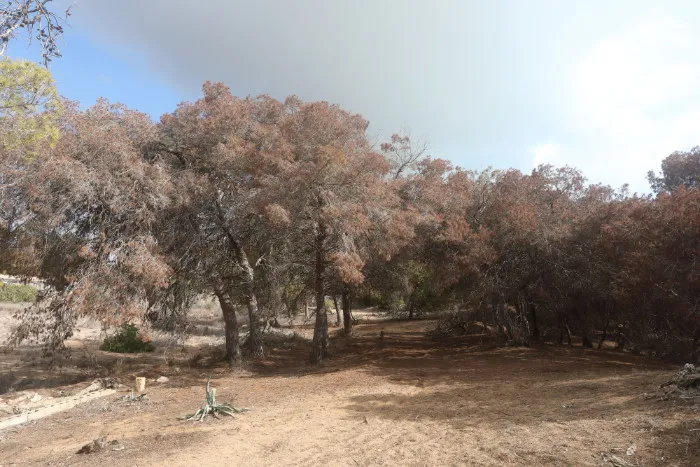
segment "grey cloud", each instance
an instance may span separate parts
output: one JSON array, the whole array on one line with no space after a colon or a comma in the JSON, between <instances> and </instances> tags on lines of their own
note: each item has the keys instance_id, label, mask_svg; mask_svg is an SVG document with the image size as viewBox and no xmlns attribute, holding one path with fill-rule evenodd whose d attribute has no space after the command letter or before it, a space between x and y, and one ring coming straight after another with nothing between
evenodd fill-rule
<instances>
[{"instance_id":1,"label":"grey cloud","mask_svg":"<svg viewBox=\"0 0 700 467\"><path fill-rule=\"evenodd\" d=\"M372 122L371 131L386 135L404 126L430 139L433 155L448 158L465 167L514 166L527 170L532 157L527 148L565 131L562 126L563 67L589 46L599 35L626 16L637 1L595 2L584 10L574 3L539 0L521 1L420 1L416 0L294 1L82 0L74 17L74 26L109 47L143 57L154 73L187 98L196 97L204 80L225 81L237 95L266 93L278 98L294 93L306 100L328 100L363 115Z\"/></svg>"}]
</instances>

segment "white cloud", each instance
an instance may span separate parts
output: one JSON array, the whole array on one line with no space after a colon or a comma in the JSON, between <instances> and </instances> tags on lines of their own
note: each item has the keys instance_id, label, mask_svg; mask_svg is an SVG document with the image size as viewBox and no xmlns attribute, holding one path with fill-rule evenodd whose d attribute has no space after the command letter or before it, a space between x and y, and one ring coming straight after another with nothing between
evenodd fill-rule
<instances>
[{"instance_id":1,"label":"white cloud","mask_svg":"<svg viewBox=\"0 0 700 467\"><path fill-rule=\"evenodd\" d=\"M542 164L546 164L559 165L561 162L561 149L559 145L551 143L546 143L542 144L538 144L529 148L528 151L533 157L533 167L535 168Z\"/></svg>"},{"instance_id":2,"label":"white cloud","mask_svg":"<svg viewBox=\"0 0 700 467\"><path fill-rule=\"evenodd\" d=\"M661 160L673 151L687 148L700 143L700 94L697 89L700 78L700 37L690 25L659 10L654 10L643 16L638 17L592 46L571 69L571 127L582 142L568 163L579 166L589 178L617 186L630 181L632 190L649 191L643 175L649 170L657 168Z\"/></svg>"}]
</instances>

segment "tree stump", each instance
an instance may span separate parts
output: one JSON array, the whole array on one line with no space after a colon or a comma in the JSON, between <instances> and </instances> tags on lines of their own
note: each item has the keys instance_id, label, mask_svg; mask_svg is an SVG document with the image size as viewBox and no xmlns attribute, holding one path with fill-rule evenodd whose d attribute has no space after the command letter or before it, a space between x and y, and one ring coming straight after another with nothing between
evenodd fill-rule
<instances>
[{"instance_id":1,"label":"tree stump","mask_svg":"<svg viewBox=\"0 0 700 467\"><path fill-rule=\"evenodd\" d=\"M136 377L135 380L134 390L136 393L140 393L144 391L145 389L146 382L146 378L144 377Z\"/></svg>"}]
</instances>

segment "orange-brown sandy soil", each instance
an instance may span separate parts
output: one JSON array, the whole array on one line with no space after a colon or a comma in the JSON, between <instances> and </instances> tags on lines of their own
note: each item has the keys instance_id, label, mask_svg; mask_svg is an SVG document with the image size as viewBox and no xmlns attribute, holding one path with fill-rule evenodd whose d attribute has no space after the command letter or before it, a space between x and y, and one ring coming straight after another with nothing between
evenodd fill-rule
<instances>
[{"instance_id":1,"label":"orange-brown sandy soil","mask_svg":"<svg viewBox=\"0 0 700 467\"><path fill-rule=\"evenodd\" d=\"M438 341L426 338L424 332L435 324L430 321L396 321L357 325L354 338L333 338L334 357L318 367L308 363L309 344L301 339L278 342L267 347L268 357L233 371L211 358L212 350L207 346L144 356L121 356L89 351L102 376L111 375L130 385L136 375L148 376L147 401L127 402L119 400L129 389L28 424L0 431L0 465L123 465L127 466L258 465L428 465L616 465L700 465L700 417L692 400L672 401L647 400L644 396L672 376L677 367L646 358L615 352L543 345L526 348L500 347L487 336L469 336ZM203 405L205 380L210 374L219 400L250 409L248 413L229 418L190 422L177 419ZM16 360L16 351L0 354L0 358L33 369L29 377L43 382L32 389L48 398L73 378L91 379L87 367L63 380L42 364ZM101 436L118 441L124 449L77 455L78 448ZM170 379L164 383L153 382L161 374ZM41 370L49 374L42 381Z\"/></svg>"}]
</instances>

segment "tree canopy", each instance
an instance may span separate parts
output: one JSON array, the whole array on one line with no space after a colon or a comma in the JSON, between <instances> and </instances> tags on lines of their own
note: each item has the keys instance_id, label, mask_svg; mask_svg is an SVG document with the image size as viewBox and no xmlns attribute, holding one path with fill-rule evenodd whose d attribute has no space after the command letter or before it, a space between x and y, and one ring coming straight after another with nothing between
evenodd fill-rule
<instances>
[{"instance_id":1,"label":"tree canopy","mask_svg":"<svg viewBox=\"0 0 700 467\"><path fill-rule=\"evenodd\" d=\"M219 300L225 323L227 360L240 361L243 351L262 357L264 321L295 312L298 302L315 303L315 324L311 358L318 363L331 355L326 299L342 303L345 335L352 335L352 307L364 302L411 318L438 311L447 315L455 330L477 325L513 344L528 345L533 341L569 342L578 335L585 346L598 346L613 337L621 348L683 358L696 357L700 348L700 271L697 265L700 225L697 150L672 154L662 163L662 174L648 176L658 197L640 196L587 182L580 170L543 165L526 174L514 169L469 171L428 156L425 146L402 134L377 147L367 137L368 121L327 102L303 102L294 95L281 102L269 96L237 98L221 83L205 83L201 99L183 103L156 123L140 112L102 100L85 110L57 98L48 75L34 65L6 62L6 78L22 84L3 90L5 128L21 128L5 132L0 149L6 162L0 168L3 198L0 213L1 268L18 275L42 277L50 286L42 299L26 313L15 339L48 338L55 348L70 334L78 316L92 316L112 325L137 321L172 331L186 327L188 310L198 295L211 294ZM242 343L236 310L246 310L248 338Z\"/></svg>"},{"instance_id":2,"label":"tree canopy","mask_svg":"<svg viewBox=\"0 0 700 467\"><path fill-rule=\"evenodd\" d=\"M32 62L23 60L13 61L6 59L0 59L0 132L2 136L0 143L6 152L20 149L27 154L31 154L36 146L45 143L54 144L59 134L56 122L60 114L63 104L51 74L47 69L43 68Z\"/></svg>"}]
</instances>

